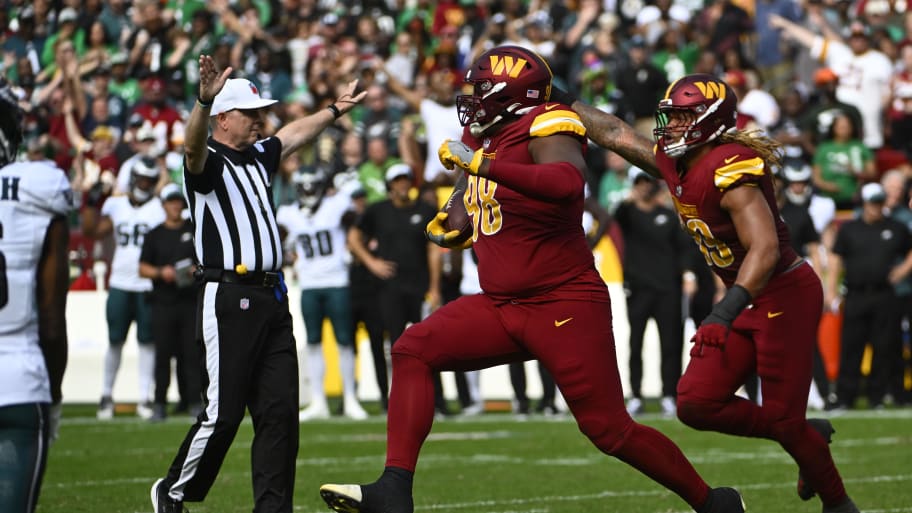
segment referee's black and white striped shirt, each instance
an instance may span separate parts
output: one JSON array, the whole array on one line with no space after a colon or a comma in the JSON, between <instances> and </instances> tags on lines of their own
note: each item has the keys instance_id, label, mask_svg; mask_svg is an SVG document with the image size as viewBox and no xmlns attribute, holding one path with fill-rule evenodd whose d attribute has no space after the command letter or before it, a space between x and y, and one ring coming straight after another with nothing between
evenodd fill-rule
<instances>
[{"instance_id":1,"label":"referee's black and white striped shirt","mask_svg":"<svg viewBox=\"0 0 912 513\"><path fill-rule=\"evenodd\" d=\"M237 265L242 263L250 272L281 270L283 254L272 203L271 180L278 170L281 157L281 141L274 136L257 142L245 151L237 151L210 138L207 143L209 152L203 172L197 175L184 171L186 196L194 227L194 242L198 261L207 269L235 270Z\"/></svg>"}]
</instances>

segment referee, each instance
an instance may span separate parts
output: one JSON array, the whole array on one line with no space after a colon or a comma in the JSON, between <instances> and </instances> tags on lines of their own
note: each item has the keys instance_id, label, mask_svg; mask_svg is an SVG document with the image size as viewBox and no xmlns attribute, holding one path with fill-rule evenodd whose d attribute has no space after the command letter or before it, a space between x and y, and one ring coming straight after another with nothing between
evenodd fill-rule
<instances>
[{"instance_id":1,"label":"referee","mask_svg":"<svg viewBox=\"0 0 912 513\"><path fill-rule=\"evenodd\" d=\"M193 222L196 255L202 267L198 274L203 281L198 302L198 336L204 352L205 409L187 434L165 478L157 480L150 492L155 513L181 513L184 501L197 502L205 499L247 409L251 412L254 428L251 459L256 513L291 512L298 444L298 378L297 355L282 272L282 247L271 202L271 181L282 159L296 151L363 99L366 93L355 94L356 80L346 85L344 94L323 110L285 125L272 137L261 138L266 108L277 101L261 98L255 85L245 79L229 79L232 67L218 73L210 55L199 56L199 98L187 122L184 165L185 189ZM213 133L207 141L207 124Z\"/></svg>"}]
</instances>

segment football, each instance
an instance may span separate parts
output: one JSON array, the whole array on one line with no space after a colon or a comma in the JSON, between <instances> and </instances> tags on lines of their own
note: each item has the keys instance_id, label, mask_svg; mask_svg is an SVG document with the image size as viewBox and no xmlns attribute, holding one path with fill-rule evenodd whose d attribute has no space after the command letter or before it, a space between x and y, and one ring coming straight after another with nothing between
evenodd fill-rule
<instances>
[{"instance_id":1,"label":"football","mask_svg":"<svg viewBox=\"0 0 912 513\"><path fill-rule=\"evenodd\" d=\"M461 243L472 237L473 233L473 222L465 207L463 200L463 194L454 191L449 198L444 206L444 211L449 215L444 223L447 231L451 231L455 230L459 232L459 236L455 239L454 243Z\"/></svg>"}]
</instances>

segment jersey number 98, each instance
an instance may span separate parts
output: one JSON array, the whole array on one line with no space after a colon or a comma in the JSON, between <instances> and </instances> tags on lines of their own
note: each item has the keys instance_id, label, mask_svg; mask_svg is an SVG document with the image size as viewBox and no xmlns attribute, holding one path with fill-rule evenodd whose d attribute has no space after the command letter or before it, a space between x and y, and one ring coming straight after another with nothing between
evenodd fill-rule
<instances>
[{"instance_id":1,"label":"jersey number 98","mask_svg":"<svg viewBox=\"0 0 912 513\"><path fill-rule=\"evenodd\" d=\"M501 229L503 222L501 207L495 196L497 183L471 174L467 180L467 187L463 198L467 213L472 217L474 230L473 240L477 240L478 232L488 235L493 235Z\"/></svg>"}]
</instances>

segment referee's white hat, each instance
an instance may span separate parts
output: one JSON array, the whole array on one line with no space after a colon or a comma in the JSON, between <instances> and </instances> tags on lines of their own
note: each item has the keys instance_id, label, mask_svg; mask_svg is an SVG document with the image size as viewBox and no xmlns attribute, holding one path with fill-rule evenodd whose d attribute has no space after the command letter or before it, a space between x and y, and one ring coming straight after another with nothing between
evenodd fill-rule
<instances>
[{"instance_id":1,"label":"referee's white hat","mask_svg":"<svg viewBox=\"0 0 912 513\"><path fill-rule=\"evenodd\" d=\"M246 79L239 78L235 79L228 79L219 93L215 96L210 112L210 116L215 116L222 113L237 109L247 110L254 109L258 109L269 106L277 102L277 100L262 98L256 85Z\"/></svg>"}]
</instances>

